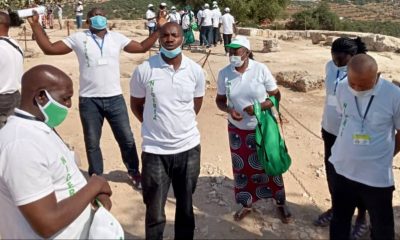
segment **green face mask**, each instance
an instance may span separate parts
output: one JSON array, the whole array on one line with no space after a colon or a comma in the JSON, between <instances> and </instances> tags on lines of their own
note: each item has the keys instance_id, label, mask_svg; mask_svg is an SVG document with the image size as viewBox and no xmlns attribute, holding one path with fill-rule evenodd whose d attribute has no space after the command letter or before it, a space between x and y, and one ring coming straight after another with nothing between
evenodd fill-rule
<instances>
[{"instance_id":1,"label":"green face mask","mask_svg":"<svg viewBox=\"0 0 400 240\"><path fill-rule=\"evenodd\" d=\"M45 90L46 95L49 101L47 102L45 106L42 106L38 103L39 108L45 118L45 123L51 128L53 128L61 124L65 119L68 113L68 108L54 100L49 93Z\"/></svg>"}]
</instances>

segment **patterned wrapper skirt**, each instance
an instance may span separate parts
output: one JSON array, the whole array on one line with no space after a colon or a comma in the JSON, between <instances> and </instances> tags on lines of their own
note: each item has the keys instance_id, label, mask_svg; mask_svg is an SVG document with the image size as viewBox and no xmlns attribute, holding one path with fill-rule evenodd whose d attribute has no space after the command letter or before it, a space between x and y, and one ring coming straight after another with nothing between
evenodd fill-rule
<instances>
[{"instance_id":1,"label":"patterned wrapper skirt","mask_svg":"<svg viewBox=\"0 0 400 240\"><path fill-rule=\"evenodd\" d=\"M229 123L228 128L230 146L234 180L234 189L236 202L246 207L250 207L255 202L260 199L274 198L279 206L285 204L285 193L283 180L281 175L279 176L268 176L262 166L257 156L255 137L255 130L242 130Z\"/></svg>"}]
</instances>

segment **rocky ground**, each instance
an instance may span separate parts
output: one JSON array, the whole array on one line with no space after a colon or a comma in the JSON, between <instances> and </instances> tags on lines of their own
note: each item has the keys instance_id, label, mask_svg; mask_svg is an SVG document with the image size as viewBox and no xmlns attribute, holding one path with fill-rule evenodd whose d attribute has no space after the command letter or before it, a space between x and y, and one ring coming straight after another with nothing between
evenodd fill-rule
<instances>
[{"instance_id":1,"label":"rocky ground","mask_svg":"<svg viewBox=\"0 0 400 240\"><path fill-rule=\"evenodd\" d=\"M291 168L284 176L288 204L294 216L294 221L289 224L281 224L273 201L259 201L254 207L254 212L240 222L235 222L232 216L237 208L234 202L233 191L233 180L228 143L226 116L217 109L214 101L216 94L216 77L220 68L228 64L228 58L224 55L222 46L214 47L204 68L207 74L208 86L203 107L198 117L199 127L202 137L202 148L201 173L194 199L196 218L195 239L328 239L328 228L315 228L311 223L316 216L330 207L330 202L323 165L323 145L319 136L324 94L324 90L316 90L305 93L293 91L282 86L282 113L289 122L284 125L285 138L293 161ZM105 175L110 182L114 193L112 198L113 204L112 212L119 220L125 229L127 238L139 239L144 237L144 223L145 209L140 192L134 190L129 184L117 145L108 124L105 124L101 141L105 165ZM280 52L262 53L263 39L255 36L251 40L256 60L266 64L274 74L287 71L306 71L315 78L322 78L325 64L330 58L329 47L312 44L310 40L280 41ZM83 139L78 110L78 63L74 53L63 56L44 56L33 41L28 41L27 46L33 57L25 59L25 70L37 64L52 64L62 69L71 76L74 82L75 93L72 109L67 120L58 130L61 135L80 154L82 162L81 170L85 172L87 168ZM134 68L152 54L156 54L154 52L143 54L131 54L123 53L121 57L121 82L125 98L129 104L129 80ZM375 57L384 76L393 79L400 79L399 55L395 53L375 53L370 54ZM167 223L164 238L173 239L175 201L171 190L166 207ZM400 195L397 189L394 196L394 202L397 237L400 240ZM137 40L144 40L145 30L129 29L115 29ZM140 133L140 123L130 114L131 125L135 136L139 152L141 140ZM60 40L66 36L66 31L50 30L48 33L52 41ZM197 61L203 59L205 55L201 51L192 52L185 50L184 54ZM400 181L400 163L397 157L394 162L397 167L394 171L397 182L397 188ZM21 46L24 46L23 36L18 36L22 29L12 29L12 36L20 40Z\"/></svg>"}]
</instances>

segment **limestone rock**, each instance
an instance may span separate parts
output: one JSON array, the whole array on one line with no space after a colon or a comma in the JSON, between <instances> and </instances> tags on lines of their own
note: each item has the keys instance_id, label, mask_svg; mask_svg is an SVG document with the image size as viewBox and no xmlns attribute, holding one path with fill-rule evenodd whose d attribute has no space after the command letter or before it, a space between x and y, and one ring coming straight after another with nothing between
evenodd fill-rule
<instances>
[{"instance_id":1,"label":"limestone rock","mask_svg":"<svg viewBox=\"0 0 400 240\"><path fill-rule=\"evenodd\" d=\"M326 41L327 39L326 35L318 32L311 32L310 35L311 39L313 44L318 44L323 41Z\"/></svg>"},{"instance_id":2,"label":"limestone rock","mask_svg":"<svg viewBox=\"0 0 400 240\"><path fill-rule=\"evenodd\" d=\"M311 75L306 71L286 71L284 72L278 72L275 77L277 81L277 83L284 86L285 87L291 88L293 90L301 92L306 92L317 89L321 89L323 87L324 81L323 77L322 77Z\"/></svg>"},{"instance_id":3,"label":"limestone rock","mask_svg":"<svg viewBox=\"0 0 400 240\"><path fill-rule=\"evenodd\" d=\"M279 40L275 38L269 38L271 39L264 40L263 43L263 48L262 52L266 53L271 52L277 52L281 50L279 42Z\"/></svg>"}]
</instances>

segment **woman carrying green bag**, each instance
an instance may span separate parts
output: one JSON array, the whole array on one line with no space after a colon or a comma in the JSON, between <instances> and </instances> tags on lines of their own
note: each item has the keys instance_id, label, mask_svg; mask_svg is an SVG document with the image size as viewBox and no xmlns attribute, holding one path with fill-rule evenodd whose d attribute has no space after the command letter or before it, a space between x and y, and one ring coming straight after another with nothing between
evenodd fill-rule
<instances>
[{"instance_id":1,"label":"woman carrying green bag","mask_svg":"<svg viewBox=\"0 0 400 240\"><path fill-rule=\"evenodd\" d=\"M184 42L183 46L189 46L195 42L195 38L193 33L194 32L192 31L197 29L193 29L193 24L197 25L194 18L194 14L191 10L191 7L186 5L184 14L182 16L182 27L184 34Z\"/></svg>"},{"instance_id":2,"label":"woman carrying green bag","mask_svg":"<svg viewBox=\"0 0 400 240\"><path fill-rule=\"evenodd\" d=\"M235 214L234 218L238 221L250 213L252 204L260 199L274 198L276 202L283 223L288 223L291 219L291 214L287 207L283 180L281 175L273 176L267 174L257 156L256 141L256 128L258 123L254 113L254 109L253 104L258 101L262 110L270 109L273 105L268 96L275 96L279 101L280 95L274 78L269 70L265 65L253 60L253 56L250 47L250 43L248 39L242 36L237 36L227 47L229 51L230 60L230 64L220 71L218 78L218 90L216 100L217 105L220 110L228 113L228 130L234 178L235 184L234 189L236 202L242 206Z\"/></svg>"}]
</instances>

